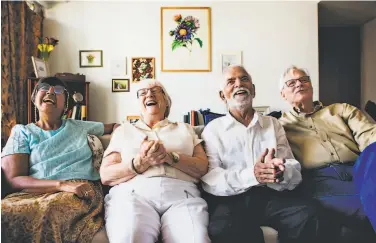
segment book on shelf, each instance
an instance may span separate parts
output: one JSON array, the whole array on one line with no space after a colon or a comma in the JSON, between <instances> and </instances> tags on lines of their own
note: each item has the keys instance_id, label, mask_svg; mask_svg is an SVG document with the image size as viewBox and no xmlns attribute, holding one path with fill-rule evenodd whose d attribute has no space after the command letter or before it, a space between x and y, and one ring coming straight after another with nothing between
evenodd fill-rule
<instances>
[{"instance_id":1,"label":"book on shelf","mask_svg":"<svg viewBox=\"0 0 376 243\"><path fill-rule=\"evenodd\" d=\"M204 110L201 109L197 111L193 110L192 110L186 115L184 115L183 120L184 122L189 124L193 126L206 125L211 121L217 118L224 116L226 114L221 114L212 112L208 109Z\"/></svg>"}]
</instances>

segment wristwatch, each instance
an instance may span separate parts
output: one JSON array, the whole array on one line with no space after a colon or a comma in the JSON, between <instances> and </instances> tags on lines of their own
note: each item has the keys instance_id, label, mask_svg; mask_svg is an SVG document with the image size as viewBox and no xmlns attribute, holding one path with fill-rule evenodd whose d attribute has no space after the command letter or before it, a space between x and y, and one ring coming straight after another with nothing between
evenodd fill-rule
<instances>
[{"instance_id":1,"label":"wristwatch","mask_svg":"<svg viewBox=\"0 0 376 243\"><path fill-rule=\"evenodd\" d=\"M179 154L175 152L170 152L171 158L172 156L173 163L175 163L175 164L179 162L180 158Z\"/></svg>"}]
</instances>

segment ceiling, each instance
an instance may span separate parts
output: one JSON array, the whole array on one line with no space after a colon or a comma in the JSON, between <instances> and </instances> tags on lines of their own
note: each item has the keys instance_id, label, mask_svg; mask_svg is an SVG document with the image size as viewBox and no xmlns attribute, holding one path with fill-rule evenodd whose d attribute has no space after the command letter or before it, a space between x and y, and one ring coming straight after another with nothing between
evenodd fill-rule
<instances>
[{"instance_id":1,"label":"ceiling","mask_svg":"<svg viewBox=\"0 0 376 243\"><path fill-rule=\"evenodd\" d=\"M318 17L320 26L357 26L362 25L367 22L375 18L376 18L376 1L320 1L318 5Z\"/></svg>"}]
</instances>

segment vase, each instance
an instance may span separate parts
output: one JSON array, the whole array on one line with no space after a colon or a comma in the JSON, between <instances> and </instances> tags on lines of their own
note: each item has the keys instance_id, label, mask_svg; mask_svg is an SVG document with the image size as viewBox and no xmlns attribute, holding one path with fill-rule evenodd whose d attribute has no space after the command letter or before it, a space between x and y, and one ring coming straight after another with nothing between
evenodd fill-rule
<instances>
[{"instance_id":1,"label":"vase","mask_svg":"<svg viewBox=\"0 0 376 243\"><path fill-rule=\"evenodd\" d=\"M49 57L49 53L47 52L40 52L40 57L43 61L47 62Z\"/></svg>"}]
</instances>

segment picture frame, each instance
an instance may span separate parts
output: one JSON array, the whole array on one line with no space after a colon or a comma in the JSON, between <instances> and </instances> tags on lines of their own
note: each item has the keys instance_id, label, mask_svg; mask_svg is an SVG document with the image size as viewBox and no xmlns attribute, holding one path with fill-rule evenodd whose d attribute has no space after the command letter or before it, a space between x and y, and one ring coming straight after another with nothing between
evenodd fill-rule
<instances>
[{"instance_id":1,"label":"picture frame","mask_svg":"<svg viewBox=\"0 0 376 243\"><path fill-rule=\"evenodd\" d=\"M212 68L211 45L211 7L161 7L160 19L161 25L161 68L162 72L211 72Z\"/></svg>"},{"instance_id":2,"label":"picture frame","mask_svg":"<svg viewBox=\"0 0 376 243\"><path fill-rule=\"evenodd\" d=\"M257 107L253 107L253 109L262 115L266 115L270 113L270 107L268 106L255 106Z\"/></svg>"},{"instance_id":3,"label":"picture frame","mask_svg":"<svg viewBox=\"0 0 376 243\"><path fill-rule=\"evenodd\" d=\"M114 76L123 76L127 75L127 57L120 59L115 59L111 60L110 64L111 68L111 75Z\"/></svg>"},{"instance_id":4,"label":"picture frame","mask_svg":"<svg viewBox=\"0 0 376 243\"><path fill-rule=\"evenodd\" d=\"M103 51L101 50L80 50L79 53L79 60L80 68L86 68L99 67L103 67Z\"/></svg>"},{"instance_id":5,"label":"picture frame","mask_svg":"<svg viewBox=\"0 0 376 243\"><path fill-rule=\"evenodd\" d=\"M130 80L128 79L112 79L112 92L130 92Z\"/></svg>"},{"instance_id":6,"label":"picture frame","mask_svg":"<svg viewBox=\"0 0 376 243\"><path fill-rule=\"evenodd\" d=\"M154 79L155 77L155 58L153 57L132 57L132 82L138 82L142 80L143 79Z\"/></svg>"},{"instance_id":7,"label":"picture frame","mask_svg":"<svg viewBox=\"0 0 376 243\"><path fill-rule=\"evenodd\" d=\"M242 65L242 51L235 51L231 52L226 52L221 54L221 64L222 74L226 67L227 67L231 65Z\"/></svg>"},{"instance_id":8,"label":"picture frame","mask_svg":"<svg viewBox=\"0 0 376 243\"><path fill-rule=\"evenodd\" d=\"M132 124L136 123L141 117L137 115L131 115L126 117L127 121L128 121Z\"/></svg>"},{"instance_id":9,"label":"picture frame","mask_svg":"<svg viewBox=\"0 0 376 243\"><path fill-rule=\"evenodd\" d=\"M48 63L39 58L33 56L31 57L33 65L36 78L40 78L49 76L49 72Z\"/></svg>"}]
</instances>

